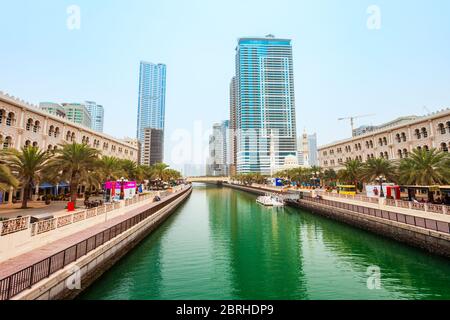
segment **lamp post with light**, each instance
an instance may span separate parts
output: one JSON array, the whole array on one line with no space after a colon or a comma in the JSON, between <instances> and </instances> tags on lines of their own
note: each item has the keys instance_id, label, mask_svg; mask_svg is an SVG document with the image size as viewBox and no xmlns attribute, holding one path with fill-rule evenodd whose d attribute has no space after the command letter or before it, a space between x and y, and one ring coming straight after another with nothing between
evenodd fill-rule
<instances>
[{"instance_id":1,"label":"lamp post with light","mask_svg":"<svg viewBox=\"0 0 450 320\"><path fill-rule=\"evenodd\" d=\"M380 185L380 197L384 197L383 184L386 180L383 176L380 175L376 180Z\"/></svg>"}]
</instances>

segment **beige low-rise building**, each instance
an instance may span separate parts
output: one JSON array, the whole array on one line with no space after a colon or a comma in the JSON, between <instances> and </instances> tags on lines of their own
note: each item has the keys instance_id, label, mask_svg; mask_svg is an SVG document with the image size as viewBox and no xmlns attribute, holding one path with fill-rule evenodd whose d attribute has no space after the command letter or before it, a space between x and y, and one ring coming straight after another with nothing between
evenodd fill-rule
<instances>
[{"instance_id":1,"label":"beige low-rise building","mask_svg":"<svg viewBox=\"0 0 450 320\"><path fill-rule=\"evenodd\" d=\"M128 159L137 162L138 158L138 150L137 146L95 131L78 124L71 122L66 118L50 114L40 109L36 106L28 104L24 101L0 92L0 148L12 148L19 149L24 146L30 145L38 147L45 150L53 150L59 147L60 144L73 142L84 143L101 151L102 155L113 156L122 159Z\"/></svg>"},{"instance_id":2,"label":"beige low-rise building","mask_svg":"<svg viewBox=\"0 0 450 320\"><path fill-rule=\"evenodd\" d=\"M318 148L320 166L326 169L333 169L337 170L343 168L346 161L353 159L357 159L363 162L370 158L375 158L380 157L392 160L402 159L407 156L410 152L416 148L423 148L427 149L436 148L448 152L450 145L450 109L447 109L408 121L397 122L392 120L392 125L382 125L379 129L344 140L339 141L324 145Z\"/></svg>"}]
</instances>

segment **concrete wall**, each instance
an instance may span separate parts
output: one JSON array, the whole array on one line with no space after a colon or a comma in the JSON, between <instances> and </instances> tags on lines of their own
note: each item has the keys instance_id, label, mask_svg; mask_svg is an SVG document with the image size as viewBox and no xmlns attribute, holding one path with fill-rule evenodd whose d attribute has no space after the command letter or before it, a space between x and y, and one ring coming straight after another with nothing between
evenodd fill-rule
<instances>
[{"instance_id":1,"label":"concrete wall","mask_svg":"<svg viewBox=\"0 0 450 320\"><path fill-rule=\"evenodd\" d=\"M311 211L326 217L349 224L368 231L420 248L427 250L429 252L447 257L450 257L450 236L442 233L414 226L365 215L348 210L334 207L330 207L325 205L304 200L290 204Z\"/></svg>"},{"instance_id":2,"label":"concrete wall","mask_svg":"<svg viewBox=\"0 0 450 320\"><path fill-rule=\"evenodd\" d=\"M133 248L169 217L173 211L189 197L192 191L192 187L177 199L159 211L100 247L94 250L70 265L38 283L32 288L21 293L13 298L13 300L43 300L70 299L76 297ZM70 289L71 285L79 274L81 278L81 289Z\"/></svg>"}]
</instances>

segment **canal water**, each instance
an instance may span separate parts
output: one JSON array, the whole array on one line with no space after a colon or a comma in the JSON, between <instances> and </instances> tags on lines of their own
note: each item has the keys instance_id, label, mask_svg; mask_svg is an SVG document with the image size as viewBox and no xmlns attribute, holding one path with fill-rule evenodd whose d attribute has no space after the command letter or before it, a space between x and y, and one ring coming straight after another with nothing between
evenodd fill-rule
<instances>
[{"instance_id":1,"label":"canal water","mask_svg":"<svg viewBox=\"0 0 450 320\"><path fill-rule=\"evenodd\" d=\"M450 299L450 260L430 255L422 251L396 242L295 208L266 208L256 204L254 195L230 189L197 184L190 198L157 230L107 272L78 298L83 299Z\"/></svg>"}]
</instances>

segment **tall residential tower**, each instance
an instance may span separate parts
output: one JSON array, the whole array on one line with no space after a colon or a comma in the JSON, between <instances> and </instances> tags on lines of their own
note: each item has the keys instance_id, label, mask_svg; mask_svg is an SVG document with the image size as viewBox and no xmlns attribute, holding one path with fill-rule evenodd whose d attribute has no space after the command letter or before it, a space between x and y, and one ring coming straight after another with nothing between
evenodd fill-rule
<instances>
[{"instance_id":1,"label":"tall residential tower","mask_svg":"<svg viewBox=\"0 0 450 320\"><path fill-rule=\"evenodd\" d=\"M146 129L155 129L162 130L162 135L164 131L165 115L166 76L166 65L162 64L156 64L145 62L140 62L139 92L138 110L137 129L137 137L140 143L141 150L149 149L152 154L152 145L145 146L145 142L150 143L152 139L145 139L145 135ZM154 151L161 154L156 161L161 163L163 160L162 154L159 149ZM141 152L141 156L140 163L146 164L143 157L145 153ZM160 148L161 142L156 146L155 144L155 148Z\"/></svg>"},{"instance_id":2,"label":"tall residential tower","mask_svg":"<svg viewBox=\"0 0 450 320\"><path fill-rule=\"evenodd\" d=\"M273 173L283 166L287 156L297 156L297 146L293 64L291 39L278 39L271 35L261 38L239 38L236 50L236 114L237 140L236 147L237 173L259 172L263 174L269 174Z\"/></svg>"},{"instance_id":3,"label":"tall residential tower","mask_svg":"<svg viewBox=\"0 0 450 320\"><path fill-rule=\"evenodd\" d=\"M91 117L91 128L96 131L99 132L103 132L104 122L104 109L102 105L98 105L96 102L90 101L86 101L85 104L86 108L88 111Z\"/></svg>"}]
</instances>

